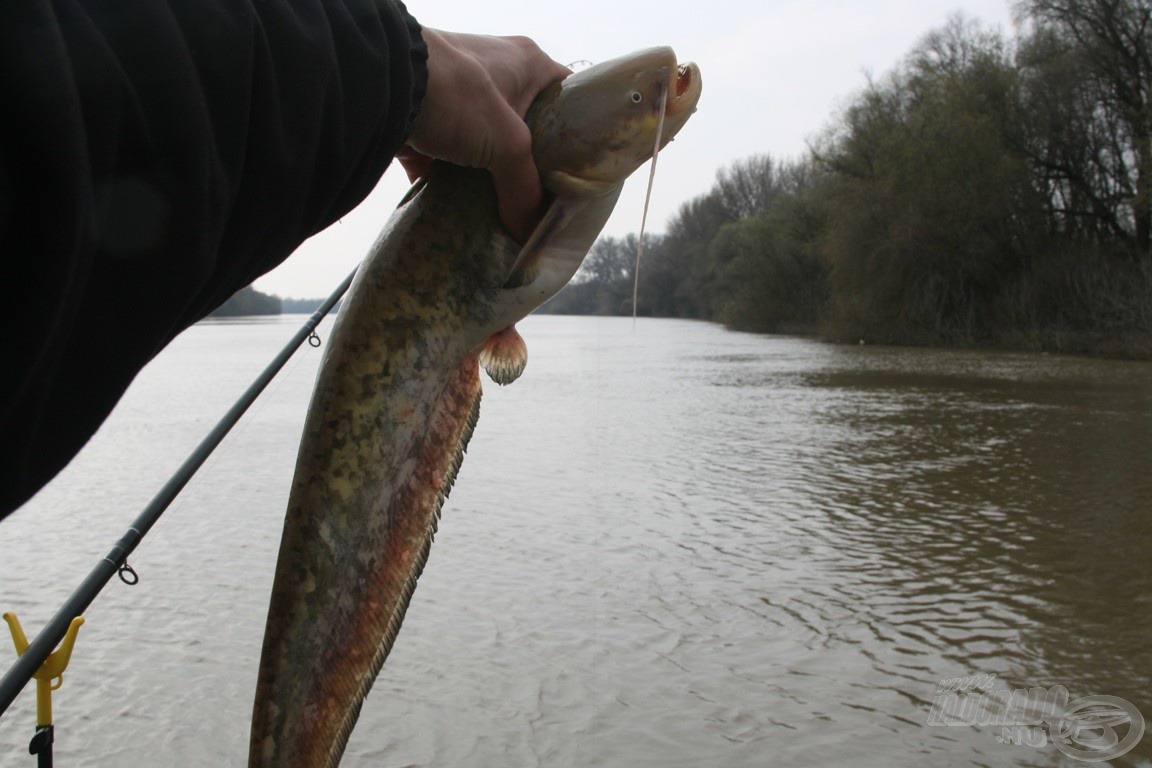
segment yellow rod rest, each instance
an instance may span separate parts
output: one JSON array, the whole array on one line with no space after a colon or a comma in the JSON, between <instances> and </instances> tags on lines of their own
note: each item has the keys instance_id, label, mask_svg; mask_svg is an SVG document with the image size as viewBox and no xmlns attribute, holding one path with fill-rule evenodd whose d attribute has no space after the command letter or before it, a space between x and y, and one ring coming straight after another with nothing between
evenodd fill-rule
<instances>
[{"instance_id":1,"label":"yellow rod rest","mask_svg":"<svg viewBox=\"0 0 1152 768\"><path fill-rule=\"evenodd\" d=\"M37 672L33 675L37 682L37 727L51 726L53 722L51 697L52 691L61 687L63 674L69 663L80 626L85 622L81 615L72 619L64 638L58 649L48 656ZM19 621L14 613L7 612L2 615L8 624L18 657L28 648L29 643Z\"/></svg>"}]
</instances>

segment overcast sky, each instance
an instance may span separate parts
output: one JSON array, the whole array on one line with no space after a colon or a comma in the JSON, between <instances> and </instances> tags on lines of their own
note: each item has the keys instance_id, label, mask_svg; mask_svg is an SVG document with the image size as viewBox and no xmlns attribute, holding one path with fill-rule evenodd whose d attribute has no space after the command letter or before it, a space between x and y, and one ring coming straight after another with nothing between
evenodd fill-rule
<instances>
[{"instance_id":1,"label":"overcast sky","mask_svg":"<svg viewBox=\"0 0 1152 768\"><path fill-rule=\"evenodd\" d=\"M559 62L599 61L654 45L672 45L681 61L695 61L702 69L703 91L698 110L673 144L661 153L648 231L660 233L682 203L709 190L717 170L752 154L767 153L779 158L798 157L847 101L865 85L867 74L881 75L891 70L929 30L941 27L956 10L1012 34L1010 0L709 0L694 2L641 3L636 0L586 0L558 3L512 0L406 0L410 11L426 26L462 32L528 35ZM362 258L407 185L399 166L390 168L370 198L339 222L307 242L283 265L256 282L258 290L298 298L324 297ZM639 230L647 172L643 168L632 176L604 233L619 236Z\"/></svg>"}]
</instances>

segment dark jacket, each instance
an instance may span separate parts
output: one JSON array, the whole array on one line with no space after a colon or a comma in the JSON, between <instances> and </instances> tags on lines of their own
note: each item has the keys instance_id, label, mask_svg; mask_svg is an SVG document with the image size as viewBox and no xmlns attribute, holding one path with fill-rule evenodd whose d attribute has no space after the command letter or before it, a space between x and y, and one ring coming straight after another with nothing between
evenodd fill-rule
<instances>
[{"instance_id":1,"label":"dark jacket","mask_svg":"<svg viewBox=\"0 0 1152 768\"><path fill-rule=\"evenodd\" d=\"M398 1L365 0L5 0L0 3L0 266L7 319L0 372L0 518L18 507L58 472L95 432L139 370L178 333L287 257L302 241L346 213L369 193L407 136L427 84L426 51L418 26Z\"/></svg>"}]
</instances>

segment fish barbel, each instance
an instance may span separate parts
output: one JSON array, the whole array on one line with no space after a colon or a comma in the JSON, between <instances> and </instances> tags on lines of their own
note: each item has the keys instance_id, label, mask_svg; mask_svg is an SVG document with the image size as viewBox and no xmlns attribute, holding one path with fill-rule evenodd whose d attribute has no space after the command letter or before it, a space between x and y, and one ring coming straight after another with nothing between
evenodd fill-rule
<instances>
[{"instance_id":1,"label":"fish barbel","mask_svg":"<svg viewBox=\"0 0 1152 768\"><path fill-rule=\"evenodd\" d=\"M670 141L695 109L702 84L695 64L679 66L671 48L647 49L582 70L542 91L525 117L533 135L533 152L550 204L525 246L521 247L501 228L489 173L436 162L406 196L365 258L338 316L321 367L302 434L270 603L252 720L249 766L331 768L339 762L364 700L393 644L429 550L442 507L479 414L481 364L498 384L514 381L526 364L526 346L513 327L572 278L612 211L625 179L653 154L658 123Z\"/></svg>"}]
</instances>

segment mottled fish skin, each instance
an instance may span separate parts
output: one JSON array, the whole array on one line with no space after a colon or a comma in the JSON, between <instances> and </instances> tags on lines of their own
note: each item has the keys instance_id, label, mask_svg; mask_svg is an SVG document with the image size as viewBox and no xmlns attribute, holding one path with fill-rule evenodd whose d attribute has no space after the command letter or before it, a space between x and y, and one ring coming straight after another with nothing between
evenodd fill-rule
<instances>
[{"instance_id":1,"label":"mottled fish skin","mask_svg":"<svg viewBox=\"0 0 1152 768\"><path fill-rule=\"evenodd\" d=\"M272 597L252 732L266 737L252 747L251 765L335 766L357 713L341 711L351 699L359 707L390 647L427 554L439 512L475 420L481 391L476 353L488 334L484 320L520 250L491 224L496 213L472 202L461 210L458 201L488 184L483 174L438 164L397 214L379 242L400 245L378 250L363 266L337 318L305 427L287 514Z\"/></svg>"},{"instance_id":2,"label":"mottled fish skin","mask_svg":"<svg viewBox=\"0 0 1152 768\"><path fill-rule=\"evenodd\" d=\"M589 163L561 157L557 144L576 119L566 96L581 93L581 120L599 120L601 137L629 129L636 120L652 122L627 99L632 81L618 83L618 71L643 73L647 79L676 83L676 61L670 49L652 49L573 75L575 91L558 86L542 94L526 118L534 130L534 153L554 202L528 244L521 248L501 229L489 174L436 162L395 211L360 269L331 334L304 427L273 586L253 714L249 766L336 767L364 699L391 648L427 557L443 503L454 481L480 409L480 362L501 383L517 378L527 353L513 326L570 280L611 212L623 181L646 157L643 151L622 147L614 185L588 175ZM588 94L596 87L620 99L621 117L615 104L599 117L589 113ZM699 95L699 74L691 67L691 88L677 106L689 115ZM649 154L655 136L647 133Z\"/></svg>"}]
</instances>

